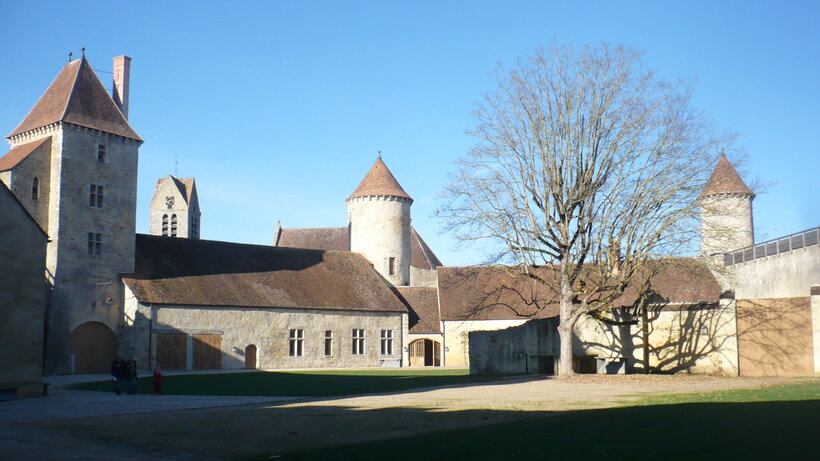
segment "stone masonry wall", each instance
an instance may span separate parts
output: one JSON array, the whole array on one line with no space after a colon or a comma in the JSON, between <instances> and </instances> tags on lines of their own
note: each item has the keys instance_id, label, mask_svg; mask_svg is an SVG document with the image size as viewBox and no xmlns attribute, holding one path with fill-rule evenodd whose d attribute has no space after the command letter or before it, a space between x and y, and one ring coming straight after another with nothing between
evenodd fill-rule
<instances>
[{"instance_id":1,"label":"stone masonry wall","mask_svg":"<svg viewBox=\"0 0 820 461\"><path fill-rule=\"evenodd\" d=\"M410 282L410 238L411 224L410 211L411 201L403 198L378 196L380 197L357 197L347 200L350 229L350 249L365 256L382 276L396 286L407 286ZM390 257L395 258L395 274L389 274L389 261Z\"/></svg>"}]
</instances>

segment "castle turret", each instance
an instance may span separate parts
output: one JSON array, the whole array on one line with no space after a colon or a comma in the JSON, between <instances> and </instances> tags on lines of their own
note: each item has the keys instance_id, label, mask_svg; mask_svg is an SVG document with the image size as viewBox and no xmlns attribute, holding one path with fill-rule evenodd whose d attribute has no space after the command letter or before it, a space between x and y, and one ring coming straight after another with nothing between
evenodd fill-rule
<instances>
[{"instance_id":1,"label":"castle turret","mask_svg":"<svg viewBox=\"0 0 820 461\"><path fill-rule=\"evenodd\" d=\"M123 294L118 274L134 272L138 150L142 142L84 56L66 64L49 87L18 126L7 137L12 150L0 160L0 180L5 182L49 236L46 257L46 275L53 288L47 310L47 340L45 369L47 373L102 373L110 370L110 362L118 346L117 336L122 319ZM125 66L118 70L121 80L127 83L129 68Z\"/></svg>"},{"instance_id":2,"label":"castle turret","mask_svg":"<svg viewBox=\"0 0 820 461\"><path fill-rule=\"evenodd\" d=\"M349 222L350 250L361 254L367 258L382 276L396 286L405 286L409 284L411 256L410 251L411 223L410 210L413 200L403 189L379 156L357 188L346 201L348 208Z\"/></svg>"},{"instance_id":3,"label":"castle turret","mask_svg":"<svg viewBox=\"0 0 820 461\"><path fill-rule=\"evenodd\" d=\"M752 202L755 195L747 186L726 157L722 154L700 198L701 212L701 253L707 255L720 254L754 245Z\"/></svg>"},{"instance_id":4,"label":"castle turret","mask_svg":"<svg viewBox=\"0 0 820 461\"><path fill-rule=\"evenodd\" d=\"M198 239L200 235L200 218L201 214L199 206L195 178L178 178L171 175L158 180L150 206L150 217L149 232L153 235Z\"/></svg>"}]
</instances>

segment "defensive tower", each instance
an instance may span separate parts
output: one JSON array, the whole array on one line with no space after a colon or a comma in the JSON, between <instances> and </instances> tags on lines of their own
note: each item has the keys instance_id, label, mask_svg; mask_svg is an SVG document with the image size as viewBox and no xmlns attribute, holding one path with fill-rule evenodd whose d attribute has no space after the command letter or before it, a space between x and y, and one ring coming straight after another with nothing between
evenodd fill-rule
<instances>
[{"instance_id":1,"label":"defensive tower","mask_svg":"<svg viewBox=\"0 0 820 461\"><path fill-rule=\"evenodd\" d=\"M721 254L754 244L754 238L752 204L755 194L749 189L725 155L721 156L700 198L701 212L701 252L705 255Z\"/></svg>"}]
</instances>

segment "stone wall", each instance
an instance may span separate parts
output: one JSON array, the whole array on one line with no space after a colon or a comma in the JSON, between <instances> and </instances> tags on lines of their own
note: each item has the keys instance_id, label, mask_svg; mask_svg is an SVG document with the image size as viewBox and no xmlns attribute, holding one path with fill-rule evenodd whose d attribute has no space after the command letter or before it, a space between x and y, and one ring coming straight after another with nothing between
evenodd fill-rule
<instances>
[{"instance_id":1,"label":"stone wall","mask_svg":"<svg viewBox=\"0 0 820 461\"><path fill-rule=\"evenodd\" d=\"M726 267L726 283L735 290L736 299L784 298L809 296L812 285L820 285L820 245L810 246L736 264Z\"/></svg>"},{"instance_id":2,"label":"stone wall","mask_svg":"<svg viewBox=\"0 0 820 461\"><path fill-rule=\"evenodd\" d=\"M493 331L469 331L470 356L469 365L471 374L553 374L555 370L554 361L558 354L559 344L557 333L558 318L532 320L520 325Z\"/></svg>"},{"instance_id":3,"label":"stone wall","mask_svg":"<svg viewBox=\"0 0 820 461\"><path fill-rule=\"evenodd\" d=\"M395 286L407 286L410 282L410 265L411 261L410 244L411 221L410 214L411 200L403 198L383 196L373 197L353 197L347 201L350 230L350 249L365 256L382 276ZM390 274L389 268L390 258L394 258L395 274Z\"/></svg>"},{"instance_id":4,"label":"stone wall","mask_svg":"<svg viewBox=\"0 0 820 461\"><path fill-rule=\"evenodd\" d=\"M706 255L727 252L752 245L754 241L752 205L752 198L747 195L738 195L722 194L705 197L701 204L701 252Z\"/></svg>"},{"instance_id":5,"label":"stone wall","mask_svg":"<svg viewBox=\"0 0 820 461\"><path fill-rule=\"evenodd\" d=\"M45 304L47 285L44 277L45 255L47 237L26 213L9 191L0 184L0 266L3 274L0 278L0 310L3 320L0 324L0 370L0 389L16 388L19 396L40 395L42 391L43 335Z\"/></svg>"},{"instance_id":6,"label":"stone wall","mask_svg":"<svg viewBox=\"0 0 820 461\"><path fill-rule=\"evenodd\" d=\"M48 193L47 232L49 236L45 267L54 287L48 311L48 336L46 360L46 373L66 373L71 371L71 332L84 323L99 322L116 332L121 318L122 295L118 279L118 274L133 272L138 142L90 129L60 123L13 138L14 143L30 142L51 135L50 162L40 161L41 168L49 168L38 174L49 179L48 185L41 185ZM101 255L88 255L88 232L101 233ZM103 186L103 208L90 207L90 188L92 184ZM97 153L99 144L106 145L105 161L99 163ZM31 209L39 215L43 210ZM24 161L20 168L27 168Z\"/></svg>"},{"instance_id":7,"label":"stone wall","mask_svg":"<svg viewBox=\"0 0 820 461\"><path fill-rule=\"evenodd\" d=\"M528 321L523 319L501 320L454 320L442 322L442 328L445 340L443 345L444 351L444 361L443 365L449 367L470 367L470 358L469 333L475 331L492 331L504 329L520 325Z\"/></svg>"},{"instance_id":8,"label":"stone wall","mask_svg":"<svg viewBox=\"0 0 820 461\"><path fill-rule=\"evenodd\" d=\"M128 326L129 345L141 363L148 363L150 349L151 367L156 363L156 335L167 333L183 333L187 335L187 368L191 369L193 365L192 335L212 334L221 336L221 366L224 370L245 368L244 352L249 345L256 346L258 368L271 369L343 367L349 368L406 365L407 314L354 311L305 310L262 308L143 305L131 298L127 301L126 314ZM303 356L291 356L289 349L291 329L303 329ZM365 354L352 355L353 329L365 329ZM391 330L393 337L393 354L381 355L381 330ZM323 349L326 330L332 331L332 355L327 357Z\"/></svg>"}]
</instances>

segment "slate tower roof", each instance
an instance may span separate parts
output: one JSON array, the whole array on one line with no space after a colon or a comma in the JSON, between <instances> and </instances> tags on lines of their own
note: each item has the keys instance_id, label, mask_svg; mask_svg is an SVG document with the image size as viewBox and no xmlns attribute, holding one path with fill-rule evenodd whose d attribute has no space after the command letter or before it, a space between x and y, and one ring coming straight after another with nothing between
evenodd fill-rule
<instances>
[{"instance_id":1,"label":"slate tower roof","mask_svg":"<svg viewBox=\"0 0 820 461\"><path fill-rule=\"evenodd\" d=\"M755 194L749 189L735 169L725 156L722 154L702 194L703 197L715 195L732 194L748 195L754 198Z\"/></svg>"},{"instance_id":2,"label":"slate tower roof","mask_svg":"<svg viewBox=\"0 0 820 461\"><path fill-rule=\"evenodd\" d=\"M131 127L91 67L85 57L69 62L62 70L23 120L6 138L10 138L25 132L59 122L63 122L85 127L139 141L143 141Z\"/></svg>"},{"instance_id":3,"label":"slate tower roof","mask_svg":"<svg viewBox=\"0 0 820 461\"><path fill-rule=\"evenodd\" d=\"M357 188L348 198L371 196L390 196L408 199L412 202L412 198L407 194L395 178L386 165L379 156Z\"/></svg>"}]
</instances>

